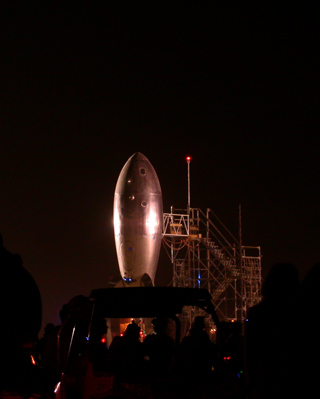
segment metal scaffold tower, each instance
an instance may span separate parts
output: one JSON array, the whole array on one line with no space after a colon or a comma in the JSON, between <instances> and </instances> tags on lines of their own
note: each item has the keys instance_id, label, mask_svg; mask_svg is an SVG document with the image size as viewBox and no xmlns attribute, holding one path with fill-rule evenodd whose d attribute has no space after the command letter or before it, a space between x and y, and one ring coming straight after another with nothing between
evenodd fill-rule
<instances>
[{"instance_id":1,"label":"metal scaffold tower","mask_svg":"<svg viewBox=\"0 0 320 399\"><path fill-rule=\"evenodd\" d=\"M206 288L212 296L214 306L221 321L244 321L249 308L261 300L261 251L260 247L243 246L241 240L236 239L213 212L210 208L205 213L198 208L192 208L188 205L188 210L175 210L171 209L171 213L163 213L163 242L173 266L173 277L172 282L173 286L200 288Z\"/></svg>"}]
</instances>

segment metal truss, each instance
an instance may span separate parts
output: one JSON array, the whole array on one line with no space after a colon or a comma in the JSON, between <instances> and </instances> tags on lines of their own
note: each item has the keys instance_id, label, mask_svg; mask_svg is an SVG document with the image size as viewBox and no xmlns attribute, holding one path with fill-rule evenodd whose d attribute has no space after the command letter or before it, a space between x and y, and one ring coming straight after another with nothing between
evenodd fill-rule
<instances>
[{"instance_id":1,"label":"metal truss","mask_svg":"<svg viewBox=\"0 0 320 399\"><path fill-rule=\"evenodd\" d=\"M198 208L191 208L183 214L173 213L164 213L164 219L163 242L171 259L173 270L172 285L208 289L212 296L214 305L220 319L224 321L241 321L245 320L248 309L261 300L261 252L260 247L250 247L242 246L237 240L209 208L205 214Z\"/></svg>"}]
</instances>

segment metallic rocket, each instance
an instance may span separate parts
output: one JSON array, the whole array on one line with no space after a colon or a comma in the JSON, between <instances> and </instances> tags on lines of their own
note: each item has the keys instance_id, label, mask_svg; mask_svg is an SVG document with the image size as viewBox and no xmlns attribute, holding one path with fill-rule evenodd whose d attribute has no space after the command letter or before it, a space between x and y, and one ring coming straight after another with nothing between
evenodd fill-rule
<instances>
[{"instance_id":1,"label":"metallic rocket","mask_svg":"<svg viewBox=\"0 0 320 399\"><path fill-rule=\"evenodd\" d=\"M161 247L163 215L162 195L159 181L155 170L147 158L139 152L130 157L122 169L117 182L114 197L114 230L116 249L120 271L122 279L119 286L153 286Z\"/></svg>"}]
</instances>

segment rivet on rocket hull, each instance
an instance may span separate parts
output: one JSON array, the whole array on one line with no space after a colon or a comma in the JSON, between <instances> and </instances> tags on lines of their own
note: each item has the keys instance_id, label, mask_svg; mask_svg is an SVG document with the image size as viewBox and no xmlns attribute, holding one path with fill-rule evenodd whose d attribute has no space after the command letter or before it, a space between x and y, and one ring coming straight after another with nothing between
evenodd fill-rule
<instances>
[{"instance_id":1,"label":"rivet on rocket hull","mask_svg":"<svg viewBox=\"0 0 320 399\"><path fill-rule=\"evenodd\" d=\"M117 182L114 197L114 229L116 249L122 281L116 286L153 286L158 263L161 245L162 233L163 213L162 196L160 184L154 168L147 158L139 152L130 157L122 169Z\"/></svg>"}]
</instances>

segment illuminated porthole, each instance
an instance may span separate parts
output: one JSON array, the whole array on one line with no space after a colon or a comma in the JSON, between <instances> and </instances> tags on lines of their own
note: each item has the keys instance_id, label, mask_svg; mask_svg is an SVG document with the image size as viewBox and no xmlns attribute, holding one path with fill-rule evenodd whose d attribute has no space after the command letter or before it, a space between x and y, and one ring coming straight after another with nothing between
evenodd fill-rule
<instances>
[{"instance_id":1,"label":"illuminated porthole","mask_svg":"<svg viewBox=\"0 0 320 399\"><path fill-rule=\"evenodd\" d=\"M134 195L130 195L129 198L132 202L135 198L135 196Z\"/></svg>"}]
</instances>

